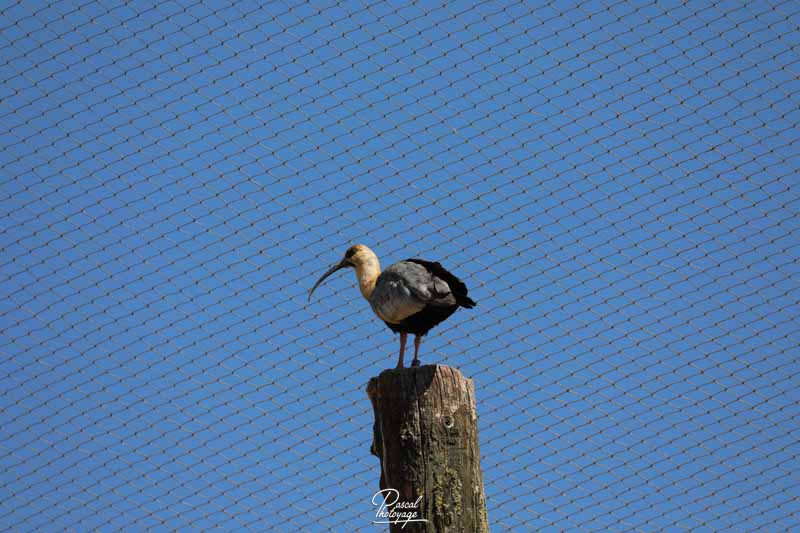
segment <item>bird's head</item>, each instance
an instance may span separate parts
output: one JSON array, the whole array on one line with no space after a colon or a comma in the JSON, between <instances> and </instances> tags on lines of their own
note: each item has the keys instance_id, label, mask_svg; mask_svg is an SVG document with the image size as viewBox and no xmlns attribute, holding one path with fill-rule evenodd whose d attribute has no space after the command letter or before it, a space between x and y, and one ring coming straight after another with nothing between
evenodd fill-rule
<instances>
[{"instance_id":1,"label":"bird's head","mask_svg":"<svg viewBox=\"0 0 800 533\"><path fill-rule=\"evenodd\" d=\"M359 284L363 294L366 298L374 285L375 280L380 273L380 266L376 254L367 246L360 244L356 244L349 247L341 260L330 267L318 280L309 292L309 300L315 289L328 277L338 270L345 268L355 268L359 280Z\"/></svg>"}]
</instances>

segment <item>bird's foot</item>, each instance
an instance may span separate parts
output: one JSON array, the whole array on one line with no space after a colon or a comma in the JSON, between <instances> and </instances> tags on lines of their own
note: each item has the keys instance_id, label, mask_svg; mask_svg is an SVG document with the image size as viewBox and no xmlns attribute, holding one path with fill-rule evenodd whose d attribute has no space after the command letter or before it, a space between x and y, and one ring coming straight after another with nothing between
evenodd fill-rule
<instances>
[{"instance_id":1,"label":"bird's foot","mask_svg":"<svg viewBox=\"0 0 800 533\"><path fill-rule=\"evenodd\" d=\"M420 362L419 359L415 358L414 358L411 364L411 367L418 367L420 366Z\"/></svg>"}]
</instances>

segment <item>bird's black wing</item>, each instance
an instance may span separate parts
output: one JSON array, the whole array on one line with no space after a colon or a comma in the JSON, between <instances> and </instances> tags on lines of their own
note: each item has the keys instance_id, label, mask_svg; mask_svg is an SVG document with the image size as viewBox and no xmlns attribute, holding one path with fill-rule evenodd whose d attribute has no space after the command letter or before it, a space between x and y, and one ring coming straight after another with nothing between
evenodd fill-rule
<instances>
[{"instance_id":1,"label":"bird's black wing","mask_svg":"<svg viewBox=\"0 0 800 533\"><path fill-rule=\"evenodd\" d=\"M434 278L438 278L446 283L450 287L450 292L459 306L467 308L472 308L477 304L468 295L468 290L465 284L458 278L447 270L438 262L433 262L414 258L405 260L423 266Z\"/></svg>"}]
</instances>

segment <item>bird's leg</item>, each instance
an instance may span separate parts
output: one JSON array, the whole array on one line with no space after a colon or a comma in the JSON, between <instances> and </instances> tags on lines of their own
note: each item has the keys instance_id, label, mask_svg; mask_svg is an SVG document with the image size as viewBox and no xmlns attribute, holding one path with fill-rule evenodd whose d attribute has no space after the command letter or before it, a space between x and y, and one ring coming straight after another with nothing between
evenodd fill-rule
<instances>
[{"instance_id":1,"label":"bird's leg","mask_svg":"<svg viewBox=\"0 0 800 533\"><path fill-rule=\"evenodd\" d=\"M407 333L402 332L404 333L400 333L400 346L399 359L398 363L397 368L403 368L404 366L403 360L405 347L407 338Z\"/></svg>"},{"instance_id":2,"label":"bird's leg","mask_svg":"<svg viewBox=\"0 0 800 533\"><path fill-rule=\"evenodd\" d=\"M421 335L415 335L414 343L415 349L415 351L414 358L411 364L412 367L418 367L420 364L418 357L419 345L420 347L421 339Z\"/></svg>"}]
</instances>

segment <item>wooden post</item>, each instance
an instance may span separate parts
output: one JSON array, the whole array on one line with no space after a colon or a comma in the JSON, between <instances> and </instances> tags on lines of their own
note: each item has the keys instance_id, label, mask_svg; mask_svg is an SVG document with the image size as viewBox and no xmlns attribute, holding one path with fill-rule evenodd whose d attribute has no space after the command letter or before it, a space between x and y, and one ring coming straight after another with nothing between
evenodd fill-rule
<instances>
[{"instance_id":1,"label":"wooden post","mask_svg":"<svg viewBox=\"0 0 800 533\"><path fill-rule=\"evenodd\" d=\"M372 403L375 418L373 442L371 452L381 460L380 492L373 499L376 514L374 522L390 522L390 532L439 533L446 532L487 533L488 525L479 454L476 408L473 381L466 378L456 369L440 365L427 365L422 367L385 370L378 377L370 379L366 392Z\"/></svg>"}]
</instances>

